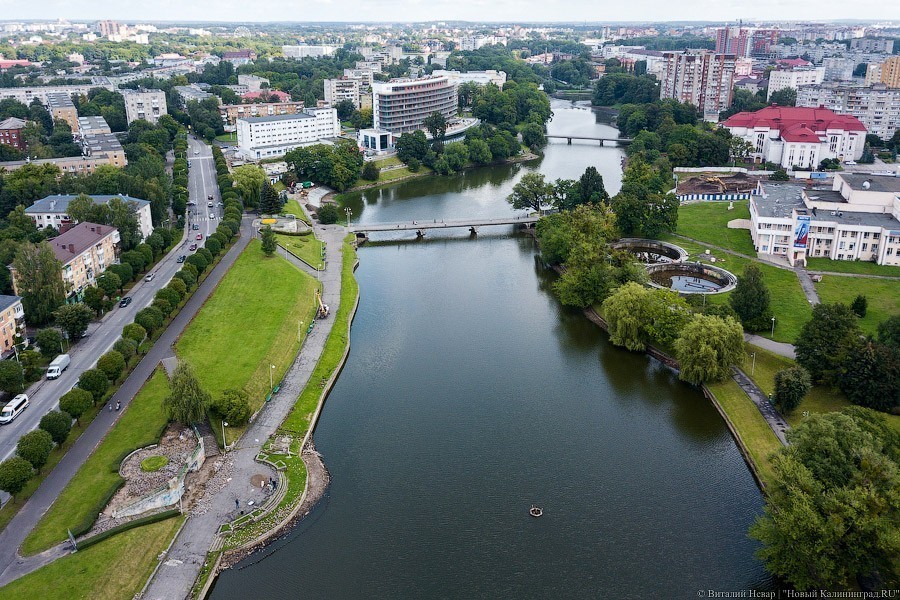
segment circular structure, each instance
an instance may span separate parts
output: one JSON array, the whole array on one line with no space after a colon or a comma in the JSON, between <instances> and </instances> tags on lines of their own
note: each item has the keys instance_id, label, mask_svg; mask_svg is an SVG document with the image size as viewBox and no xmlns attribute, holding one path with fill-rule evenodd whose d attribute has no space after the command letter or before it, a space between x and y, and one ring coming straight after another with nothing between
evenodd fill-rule
<instances>
[{"instance_id":1,"label":"circular structure","mask_svg":"<svg viewBox=\"0 0 900 600\"><path fill-rule=\"evenodd\" d=\"M543 512L542 509L534 505L532 505L529 511L529 514L533 517L537 518L542 516Z\"/></svg>"},{"instance_id":2,"label":"circular structure","mask_svg":"<svg viewBox=\"0 0 900 600\"><path fill-rule=\"evenodd\" d=\"M682 247L666 242L657 240L636 238L623 238L611 244L612 249L623 250L632 253L639 262L650 264L681 262L687 260L688 254Z\"/></svg>"},{"instance_id":3,"label":"circular structure","mask_svg":"<svg viewBox=\"0 0 900 600\"><path fill-rule=\"evenodd\" d=\"M737 278L730 272L718 267L701 263L678 263L663 263L649 264L646 268L650 277L650 284L654 287L673 290L681 294L716 294L730 291L736 286Z\"/></svg>"},{"instance_id":4,"label":"circular structure","mask_svg":"<svg viewBox=\"0 0 900 600\"><path fill-rule=\"evenodd\" d=\"M141 471L146 472L154 472L158 471L164 467L169 463L169 459L167 456L159 455L154 455L146 458L141 461L140 466Z\"/></svg>"}]
</instances>

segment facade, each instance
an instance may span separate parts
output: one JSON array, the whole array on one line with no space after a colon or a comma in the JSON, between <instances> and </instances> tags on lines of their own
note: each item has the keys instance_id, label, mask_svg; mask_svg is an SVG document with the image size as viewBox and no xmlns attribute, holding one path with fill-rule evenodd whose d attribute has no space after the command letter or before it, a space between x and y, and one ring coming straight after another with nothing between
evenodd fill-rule
<instances>
[{"instance_id":1,"label":"facade","mask_svg":"<svg viewBox=\"0 0 900 600\"><path fill-rule=\"evenodd\" d=\"M262 103L243 104L220 105L219 109L226 131L235 131L237 120L243 118L296 114L302 112L304 108L304 102L286 102Z\"/></svg>"},{"instance_id":2,"label":"facade","mask_svg":"<svg viewBox=\"0 0 900 600\"><path fill-rule=\"evenodd\" d=\"M13 350L13 345L17 343L17 338L24 339L26 325L24 311L20 296L0 295L0 353L5 354Z\"/></svg>"},{"instance_id":3,"label":"facade","mask_svg":"<svg viewBox=\"0 0 900 600\"><path fill-rule=\"evenodd\" d=\"M785 257L791 265L806 265L807 257L869 261L887 265L900 265L900 177L837 173L831 189L811 189L799 185L764 183L762 195L752 197L750 202L751 234L756 250L761 253Z\"/></svg>"},{"instance_id":4,"label":"facade","mask_svg":"<svg viewBox=\"0 0 900 600\"><path fill-rule=\"evenodd\" d=\"M507 74L503 71L490 70L482 71L470 71L466 72L439 70L434 70L431 75L438 76L446 76L456 83L457 85L470 82L482 86L489 84L493 84L502 89L507 80Z\"/></svg>"},{"instance_id":5,"label":"facade","mask_svg":"<svg viewBox=\"0 0 900 600\"><path fill-rule=\"evenodd\" d=\"M81 85L39 86L4 88L0 88L0 100L9 98L14 99L29 106L35 98L44 105L48 105L48 95L63 94L70 97L75 94L80 95L87 95L90 90L94 88L101 88L114 91L114 85L106 78L102 78L106 81Z\"/></svg>"},{"instance_id":6,"label":"facade","mask_svg":"<svg viewBox=\"0 0 900 600\"><path fill-rule=\"evenodd\" d=\"M82 150L85 157L104 157L108 159L108 164L118 167L126 167L127 161L124 150L116 135L109 133L92 133L81 135Z\"/></svg>"},{"instance_id":7,"label":"facade","mask_svg":"<svg viewBox=\"0 0 900 600\"><path fill-rule=\"evenodd\" d=\"M181 102L182 106L186 106L188 102L193 101L200 102L208 98L214 97L214 95L201 89L195 85L183 86L174 86L173 88L176 92Z\"/></svg>"},{"instance_id":8,"label":"facade","mask_svg":"<svg viewBox=\"0 0 900 600\"><path fill-rule=\"evenodd\" d=\"M815 168L823 159L856 160L861 157L865 142L866 128L857 118L850 115L840 115L825 108L811 108L781 107L773 105L755 112L743 112L733 115L722 124L735 136L741 138L752 146L753 150L750 155L754 160L775 163L787 169L797 166L806 169Z\"/></svg>"},{"instance_id":9,"label":"facade","mask_svg":"<svg viewBox=\"0 0 900 600\"><path fill-rule=\"evenodd\" d=\"M74 195L52 195L39 200L25 209L25 213L33 220L39 230L49 226L59 230L63 229L75 223L68 215L69 203L78 197ZM119 198L134 208L137 218L142 239L146 239L153 231L150 207L150 201L133 198L126 195L89 195L95 204L106 204L113 198Z\"/></svg>"},{"instance_id":10,"label":"facade","mask_svg":"<svg viewBox=\"0 0 900 600\"><path fill-rule=\"evenodd\" d=\"M336 110L332 108L307 108L302 113L260 117L241 118L236 121L238 148L236 154L248 160L257 160L282 156L287 152L301 146L317 143L324 139L340 136L340 125Z\"/></svg>"},{"instance_id":11,"label":"facade","mask_svg":"<svg viewBox=\"0 0 900 600\"><path fill-rule=\"evenodd\" d=\"M880 78L880 82L891 88L900 88L900 56L895 56L889 58L882 63L881 63L879 72Z\"/></svg>"},{"instance_id":12,"label":"facade","mask_svg":"<svg viewBox=\"0 0 900 600\"><path fill-rule=\"evenodd\" d=\"M892 89L880 84L867 87L847 85L826 85L805 87L798 90L797 106L806 107L817 107L822 106L836 112L852 115L861 121L868 132L886 140L891 138L900 126L900 88Z\"/></svg>"},{"instance_id":13,"label":"facade","mask_svg":"<svg viewBox=\"0 0 900 600\"><path fill-rule=\"evenodd\" d=\"M850 81L853 77L853 72L856 66L856 61L850 58L830 57L824 59L822 63L824 70L824 81Z\"/></svg>"},{"instance_id":14,"label":"facade","mask_svg":"<svg viewBox=\"0 0 900 600\"><path fill-rule=\"evenodd\" d=\"M78 113L70 95L63 93L54 93L46 95L46 105L53 118L65 121L70 127L73 134L79 131Z\"/></svg>"},{"instance_id":15,"label":"facade","mask_svg":"<svg viewBox=\"0 0 900 600\"><path fill-rule=\"evenodd\" d=\"M252 75L240 74L238 77L238 84L248 87L245 93L250 92L258 92L262 90L263 83L267 85L271 82L266 78Z\"/></svg>"},{"instance_id":16,"label":"facade","mask_svg":"<svg viewBox=\"0 0 900 600\"><path fill-rule=\"evenodd\" d=\"M51 164L57 166L63 174L85 175L93 173L97 167L105 165L123 166L123 164L114 165L114 162L106 154L95 156L83 156L28 160L10 161L0 162L0 172L5 171L13 171L28 164L42 165L47 164Z\"/></svg>"},{"instance_id":17,"label":"facade","mask_svg":"<svg viewBox=\"0 0 900 600\"><path fill-rule=\"evenodd\" d=\"M362 94L361 90L363 82L359 79L344 77L334 79L328 79L324 80L324 101L332 107L339 102L346 100L351 101L356 109L362 108Z\"/></svg>"},{"instance_id":18,"label":"facade","mask_svg":"<svg viewBox=\"0 0 900 600\"><path fill-rule=\"evenodd\" d=\"M156 124L161 116L167 114L166 93L158 89L140 89L136 90L122 89L120 91L124 97L128 125L137 120L145 120L151 123Z\"/></svg>"},{"instance_id":19,"label":"facade","mask_svg":"<svg viewBox=\"0 0 900 600\"><path fill-rule=\"evenodd\" d=\"M817 67L815 68L799 68L787 70L777 70L769 72L769 83L767 97L767 101L776 92L788 88L798 90L801 86L822 84L826 72L824 67Z\"/></svg>"},{"instance_id":20,"label":"facade","mask_svg":"<svg viewBox=\"0 0 900 600\"><path fill-rule=\"evenodd\" d=\"M874 52L888 54L892 54L893 50L894 40L887 38L856 38L850 40L850 49L865 52Z\"/></svg>"},{"instance_id":21,"label":"facade","mask_svg":"<svg viewBox=\"0 0 900 600\"><path fill-rule=\"evenodd\" d=\"M415 79L397 79L384 83L376 82L373 86L373 111L374 129L385 130L397 135L421 129L425 118L435 112L440 112L448 120L456 116L458 107L457 92L457 85L447 77L436 77L432 76Z\"/></svg>"},{"instance_id":22,"label":"facade","mask_svg":"<svg viewBox=\"0 0 900 600\"><path fill-rule=\"evenodd\" d=\"M740 27L724 27L716 30L716 46L715 50L716 54L732 54L739 58L749 56L752 48L751 41L752 31L748 29Z\"/></svg>"},{"instance_id":23,"label":"facade","mask_svg":"<svg viewBox=\"0 0 900 600\"><path fill-rule=\"evenodd\" d=\"M320 58L326 56L331 56L338 48L337 46L325 45L282 45L282 51L283 55L288 58Z\"/></svg>"},{"instance_id":24,"label":"facade","mask_svg":"<svg viewBox=\"0 0 900 600\"><path fill-rule=\"evenodd\" d=\"M26 151L26 145L23 133L26 123L25 121L14 117L10 117L0 122L0 144L4 144L15 148L21 151Z\"/></svg>"},{"instance_id":25,"label":"facade","mask_svg":"<svg viewBox=\"0 0 900 600\"><path fill-rule=\"evenodd\" d=\"M104 272L107 267L118 260L120 238L118 230L114 227L85 222L78 224L49 242L57 258L62 264L61 274L67 298L80 299L84 289L89 286L95 285L97 277Z\"/></svg>"},{"instance_id":26,"label":"facade","mask_svg":"<svg viewBox=\"0 0 900 600\"><path fill-rule=\"evenodd\" d=\"M661 99L671 98L694 105L698 108L706 120L717 121L719 113L731 105L735 63L735 56L731 54L717 54L707 51L689 51L687 52L663 52L665 64L661 87Z\"/></svg>"},{"instance_id":27,"label":"facade","mask_svg":"<svg viewBox=\"0 0 900 600\"><path fill-rule=\"evenodd\" d=\"M372 129L360 129L357 134L357 140L359 148L364 152L368 154L376 154L384 152L388 150L392 147L392 136L390 132L382 130Z\"/></svg>"},{"instance_id":28,"label":"facade","mask_svg":"<svg viewBox=\"0 0 900 600\"><path fill-rule=\"evenodd\" d=\"M244 65L256 60L257 56L256 53L248 49L244 49L236 51L228 51L223 53L222 60L230 62L235 66L239 66Z\"/></svg>"}]
</instances>

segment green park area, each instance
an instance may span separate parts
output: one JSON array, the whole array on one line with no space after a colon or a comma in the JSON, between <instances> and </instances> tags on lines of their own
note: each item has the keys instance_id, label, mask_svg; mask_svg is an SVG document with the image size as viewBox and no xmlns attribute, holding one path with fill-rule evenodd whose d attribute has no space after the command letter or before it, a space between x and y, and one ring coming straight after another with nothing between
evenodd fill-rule
<instances>
[{"instance_id":1,"label":"green park area","mask_svg":"<svg viewBox=\"0 0 900 600\"><path fill-rule=\"evenodd\" d=\"M276 234L277 243L302 260L312 267L320 269L324 268L323 254L324 244L311 233L310 231L308 235L296 235Z\"/></svg>"},{"instance_id":2,"label":"green park area","mask_svg":"<svg viewBox=\"0 0 900 600\"><path fill-rule=\"evenodd\" d=\"M249 394L251 407L254 412L260 408L270 390L270 379L277 385L294 359L314 315L315 293L318 282L278 255L264 256L259 240L253 240L224 277L215 291L185 331L176 346L178 356L190 364L203 387L215 400L227 389L242 389ZM243 427L229 428L228 439L233 440L243 432ZM221 429L213 423L214 432Z\"/></svg>"},{"instance_id":3,"label":"green park area","mask_svg":"<svg viewBox=\"0 0 900 600\"><path fill-rule=\"evenodd\" d=\"M122 416L75 475L24 541L21 550L26 555L31 555L47 549L67 539L67 529L78 535L87 531L110 499L124 481L119 475L118 470L121 460L134 450L157 442L169 419L162 403L168 392L168 378L160 368L145 384L126 409Z\"/></svg>"},{"instance_id":4,"label":"green park area","mask_svg":"<svg viewBox=\"0 0 900 600\"><path fill-rule=\"evenodd\" d=\"M27 575L16 580L0 589L0 600L38 599L45 600L74 600L131 598L138 594L158 563L158 556L170 543L184 519L177 517L149 524L119 533L94 545L59 559Z\"/></svg>"},{"instance_id":5,"label":"green park area","mask_svg":"<svg viewBox=\"0 0 900 600\"><path fill-rule=\"evenodd\" d=\"M734 201L732 210L728 210L729 202L702 202L683 205L679 207L676 233L693 239L724 248L750 256L757 256L748 229L731 229L727 227L728 222L737 219L750 219L749 201Z\"/></svg>"},{"instance_id":6,"label":"green park area","mask_svg":"<svg viewBox=\"0 0 900 600\"><path fill-rule=\"evenodd\" d=\"M285 204L282 209L282 213L294 215L299 219L309 224L309 220L308 218L296 199L290 198Z\"/></svg>"},{"instance_id":7,"label":"green park area","mask_svg":"<svg viewBox=\"0 0 900 600\"><path fill-rule=\"evenodd\" d=\"M849 277L824 275L821 281L815 284L818 295L823 303L832 303L839 302L850 306L858 294L865 296L867 301L867 312L859 321L860 326L865 333L874 335L879 324L893 315L900 314L900 279L850 278Z\"/></svg>"},{"instance_id":8,"label":"green park area","mask_svg":"<svg viewBox=\"0 0 900 600\"><path fill-rule=\"evenodd\" d=\"M807 258L807 270L814 271L885 276L900 278L900 266L880 265L873 262L865 261L843 261L833 260L826 258Z\"/></svg>"}]
</instances>

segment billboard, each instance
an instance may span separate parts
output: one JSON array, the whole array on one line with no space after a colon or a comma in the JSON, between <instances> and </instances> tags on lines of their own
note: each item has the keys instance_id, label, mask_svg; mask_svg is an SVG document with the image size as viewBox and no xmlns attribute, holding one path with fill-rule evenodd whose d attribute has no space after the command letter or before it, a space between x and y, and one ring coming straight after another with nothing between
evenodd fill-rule
<instances>
[{"instance_id":1,"label":"billboard","mask_svg":"<svg viewBox=\"0 0 900 600\"><path fill-rule=\"evenodd\" d=\"M808 243L808 239L810 224L810 216L806 215L798 215L794 231L794 248L805 248Z\"/></svg>"}]
</instances>

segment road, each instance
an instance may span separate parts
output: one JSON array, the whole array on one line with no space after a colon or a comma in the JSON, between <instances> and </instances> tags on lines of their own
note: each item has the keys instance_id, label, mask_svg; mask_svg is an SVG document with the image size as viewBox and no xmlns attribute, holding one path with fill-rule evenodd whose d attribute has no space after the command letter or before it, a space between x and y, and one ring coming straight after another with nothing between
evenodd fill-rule
<instances>
[{"instance_id":1,"label":"road","mask_svg":"<svg viewBox=\"0 0 900 600\"><path fill-rule=\"evenodd\" d=\"M123 327L132 321L139 310L151 304L157 291L165 286L182 266L177 263L177 256L188 253L186 240L166 255L152 270L154 277L152 281L141 280L127 293L133 300L126 308L115 307L99 321L91 323L84 338L70 348L71 364L57 380L42 379L26 390L31 405L13 422L0 428L0 462L12 455L21 436L37 427L41 418L48 412L57 408L60 396L72 389L82 372L93 367L100 356L109 350L121 335ZM211 150L204 144L190 139L189 146L191 169L189 176L189 197L203 207L200 214L191 217L207 234L215 231L218 220L210 220L208 216L213 209L206 209L207 196L212 194L218 203L218 192ZM5 503L10 496L2 492L0 502ZM199 155L192 154L196 150L200 151ZM194 240L195 235L191 235L189 240Z\"/></svg>"}]
</instances>

